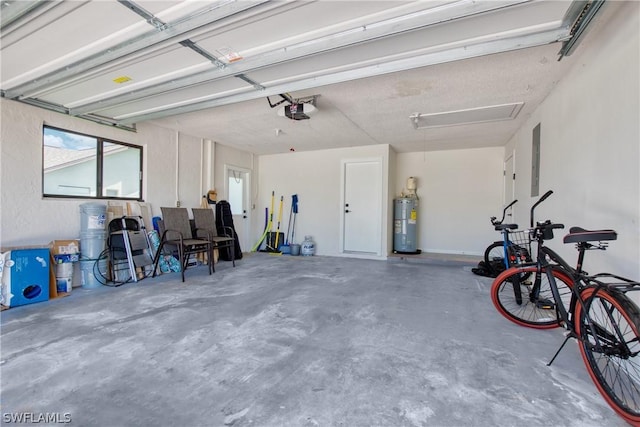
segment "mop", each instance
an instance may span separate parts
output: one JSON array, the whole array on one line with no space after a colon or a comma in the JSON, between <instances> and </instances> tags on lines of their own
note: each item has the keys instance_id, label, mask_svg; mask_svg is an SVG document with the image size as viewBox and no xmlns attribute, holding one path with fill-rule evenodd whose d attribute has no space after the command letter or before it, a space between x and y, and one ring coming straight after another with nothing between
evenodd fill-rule
<instances>
[{"instance_id":1,"label":"mop","mask_svg":"<svg viewBox=\"0 0 640 427\"><path fill-rule=\"evenodd\" d=\"M289 237L291 234L291 218L293 215L293 208L294 204L297 205L298 195L294 194L291 198L291 206L289 209L289 221L287 224L287 233L285 237L284 245L280 246L280 251L284 254L291 254L291 247L289 244Z\"/></svg>"},{"instance_id":2,"label":"mop","mask_svg":"<svg viewBox=\"0 0 640 427\"><path fill-rule=\"evenodd\" d=\"M275 246L271 249L273 249L273 254L282 254L282 253L279 248L280 227L281 223L283 206L283 196L281 196L280 201L278 214L277 223L275 242Z\"/></svg>"}]
</instances>

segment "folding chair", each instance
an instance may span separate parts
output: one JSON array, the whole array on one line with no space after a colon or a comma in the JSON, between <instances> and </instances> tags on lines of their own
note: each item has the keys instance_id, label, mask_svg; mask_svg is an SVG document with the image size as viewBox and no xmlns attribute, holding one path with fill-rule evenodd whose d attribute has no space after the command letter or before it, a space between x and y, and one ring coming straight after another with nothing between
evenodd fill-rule
<instances>
[{"instance_id":1,"label":"folding chair","mask_svg":"<svg viewBox=\"0 0 640 427\"><path fill-rule=\"evenodd\" d=\"M148 268L153 265L154 261L153 251L143 218L140 216L123 216L109 221L108 229L109 231L108 240L109 256L113 274L112 278L114 282L121 284L130 280L137 282L138 278L137 269L141 269L142 278L146 277L149 273Z\"/></svg>"},{"instance_id":2,"label":"folding chair","mask_svg":"<svg viewBox=\"0 0 640 427\"><path fill-rule=\"evenodd\" d=\"M192 208L193 216L195 224L195 229L196 237L201 238L205 238L212 242L214 248L222 249L226 249L230 255L233 266L235 267L235 240L232 227L224 227L224 236L219 236L218 233L215 220L214 211L209 208Z\"/></svg>"},{"instance_id":3,"label":"folding chair","mask_svg":"<svg viewBox=\"0 0 640 427\"><path fill-rule=\"evenodd\" d=\"M161 237L160 244L155 256L154 263L154 277L157 270L157 266L165 245L176 247L181 268L182 282L185 281L184 273L188 265L189 258L191 254L202 253L207 253L208 261L209 274L212 274L213 268L213 245L210 240L203 238L194 238L187 210L186 208L181 208L161 207L164 226L164 230Z\"/></svg>"}]
</instances>

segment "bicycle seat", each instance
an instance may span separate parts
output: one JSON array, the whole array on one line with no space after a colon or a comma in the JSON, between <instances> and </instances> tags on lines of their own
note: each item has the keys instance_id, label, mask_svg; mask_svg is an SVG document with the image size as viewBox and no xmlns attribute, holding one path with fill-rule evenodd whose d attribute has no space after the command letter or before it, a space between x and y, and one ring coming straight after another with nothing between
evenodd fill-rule
<instances>
[{"instance_id":1,"label":"bicycle seat","mask_svg":"<svg viewBox=\"0 0 640 427\"><path fill-rule=\"evenodd\" d=\"M566 243L576 243L585 242L600 241L617 240L617 233L613 230L587 230L580 227L571 227L569 233L564 237L563 242Z\"/></svg>"},{"instance_id":2,"label":"bicycle seat","mask_svg":"<svg viewBox=\"0 0 640 427\"><path fill-rule=\"evenodd\" d=\"M515 224L497 224L499 225L495 225L494 229L498 231L500 231L506 229L517 229L519 225Z\"/></svg>"}]
</instances>

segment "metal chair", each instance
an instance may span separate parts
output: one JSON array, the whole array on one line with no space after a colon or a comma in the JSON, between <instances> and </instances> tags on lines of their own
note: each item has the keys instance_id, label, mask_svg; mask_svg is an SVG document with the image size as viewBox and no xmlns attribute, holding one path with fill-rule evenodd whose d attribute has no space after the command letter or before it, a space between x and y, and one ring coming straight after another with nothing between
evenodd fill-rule
<instances>
[{"instance_id":1,"label":"metal chair","mask_svg":"<svg viewBox=\"0 0 640 427\"><path fill-rule=\"evenodd\" d=\"M161 207L164 226L164 230L162 234L159 247L154 258L153 276L156 276L157 267L160 257L163 252L163 248L167 245L176 247L181 268L182 282L185 281L184 273L188 265L189 258L191 254L202 253L207 253L208 261L209 274L212 274L213 268L213 245L211 241L205 238L194 238L188 213L187 208L181 208Z\"/></svg>"},{"instance_id":2,"label":"metal chair","mask_svg":"<svg viewBox=\"0 0 640 427\"><path fill-rule=\"evenodd\" d=\"M233 266L235 267L235 240L233 230L231 227L223 227L224 236L219 236L215 220L214 211L209 208L192 208L193 215L195 226L196 237L201 238L205 238L212 242L214 248L221 249L226 249L230 255Z\"/></svg>"}]
</instances>

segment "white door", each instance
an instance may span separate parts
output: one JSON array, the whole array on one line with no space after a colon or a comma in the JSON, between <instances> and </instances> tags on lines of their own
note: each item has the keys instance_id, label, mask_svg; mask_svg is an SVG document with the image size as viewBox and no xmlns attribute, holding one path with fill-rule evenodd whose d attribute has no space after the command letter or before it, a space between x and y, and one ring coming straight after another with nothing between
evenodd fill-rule
<instances>
[{"instance_id":1,"label":"white door","mask_svg":"<svg viewBox=\"0 0 640 427\"><path fill-rule=\"evenodd\" d=\"M343 211L343 252L359 252L380 255L381 247L381 223L382 173L381 160L352 161L344 162L343 184L344 188Z\"/></svg>"},{"instance_id":2,"label":"white door","mask_svg":"<svg viewBox=\"0 0 640 427\"><path fill-rule=\"evenodd\" d=\"M504 206L510 204L515 198L514 187L515 189L515 174L514 157L515 153L513 153L505 160L504 167ZM506 212L505 223L515 223L515 218L513 214L513 206Z\"/></svg>"},{"instance_id":3,"label":"white door","mask_svg":"<svg viewBox=\"0 0 640 427\"><path fill-rule=\"evenodd\" d=\"M250 220L249 215L250 210L248 208L249 204L250 172L249 170L233 166L225 165L226 173L226 180L225 187L227 198L231 208L234 226L239 239L240 247L243 252L248 252L251 246L248 241Z\"/></svg>"}]
</instances>

